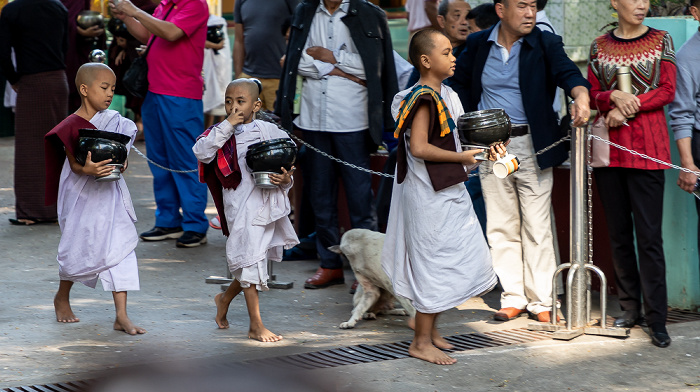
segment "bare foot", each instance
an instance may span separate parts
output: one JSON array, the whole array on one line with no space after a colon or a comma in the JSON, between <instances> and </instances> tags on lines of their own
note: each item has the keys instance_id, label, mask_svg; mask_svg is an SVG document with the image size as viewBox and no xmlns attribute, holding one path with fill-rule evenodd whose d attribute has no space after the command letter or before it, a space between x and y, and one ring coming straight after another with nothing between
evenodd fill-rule
<instances>
[{"instance_id":1,"label":"bare foot","mask_svg":"<svg viewBox=\"0 0 700 392\"><path fill-rule=\"evenodd\" d=\"M445 339L437 334L438 333L434 333L431 337L433 345L440 349L447 350L455 349L454 348L454 346Z\"/></svg>"},{"instance_id":2,"label":"bare foot","mask_svg":"<svg viewBox=\"0 0 700 392\"><path fill-rule=\"evenodd\" d=\"M59 299L58 297L54 297L54 302L56 317L57 321L63 323L71 323L80 322L79 318L76 317L71 308L69 301L64 299Z\"/></svg>"},{"instance_id":3,"label":"bare foot","mask_svg":"<svg viewBox=\"0 0 700 392\"><path fill-rule=\"evenodd\" d=\"M218 293L214 298L217 309L217 314L216 312L215 320L217 324L220 329L225 329L229 328L229 323L226 317L227 315L228 307L224 306L221 302L221 300L223 293Z\"/></svg>"},{"instance_id":4,"label":"bare foot","mask_svg":"<svg viewBox=\"0 0 700 392\"><path fill-rule=\"evenodd\" d=\"M262 342L276 342L281 340L284 338L280 335L277 335L270 331L265 327L257 328L250 328L248 337Z\"/></svg>"},{"instance_id":5,"label":"bare foot","mask_svg":"<svg viewBox=\"0 0 700 392\"><path fill-rule=\"evenodd\" d=\"M119 331L123 331L128 334L133 335L141 334L145 334L146 330L140 327L134 325L128 317L124 317L122 318L118 316L114 323L114 329Z\"/></svg>"},{"instance_id":6,"label":"bare foot","mask_svg":"<svg viewBox=\"0 0 700 392\"><path fill-rule=\"evenodd\" d=\"M457 362L457 360L449 356L440 350L432 344L426 344L422 345L418 344L417 345L415 341L411 343L408 351L410 356L430 362L435 364L442 365L449 365L453 364Z\"/></svg>"}]
</instances>

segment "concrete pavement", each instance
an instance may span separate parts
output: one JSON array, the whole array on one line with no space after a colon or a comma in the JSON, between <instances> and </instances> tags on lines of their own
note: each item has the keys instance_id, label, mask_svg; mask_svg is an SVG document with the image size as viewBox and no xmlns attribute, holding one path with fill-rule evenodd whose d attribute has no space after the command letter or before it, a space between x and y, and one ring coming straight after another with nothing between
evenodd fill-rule
<instances>
[{"instance_id":1,"label":"concrete pavement","mask_svg":"<svg viewBox=\"0 0 700 392\"><path fill-rule=\"evenodd\" d=\"M58 284L56 250L60 234L58 225L12 226L6 220L14 216L13 170L13 138L0 138L0 257L0 388L86 379L107 370L125 369L152 364L168 364L160 369L176 369L196 363L232 364L240 361L302 353L350 345L386 343L412 339L412 333L405 325L405 317L380 316L378 320L360 322L353 330L341 330L336 327L350 316L352 297L347 293L352 274L346 270L347 284L320 290L304 290L302 281L316 270L317 261L285 262L274 266L279 279L295 281L292 290L272 290L261 295L262 316L267 327L285 337L281 343L265 344L246 339L247 317L243 298L236 298L229 312L230 330L218 330L213 320L215 310L213 299L220 286L204 283L205 277L225 273L224 238L217 230L208 232L209 245L191 249L177 249L172 241L139 244L137 248L141 278L141 291L129 293L129 316L149 333L133 337L111 329L114 313L111 293L75 285L72 295L73 309L81 321L75 324L56 324L52 302ZM316 390L304 382L314 379L324 380L320 389L339 391L395 391L506 390L529 391L651 390L660 391L700 389L700 321L668 326L674 340L670 349L656 349L642 329L635 329L627 340L590 336L580 337L570 342L545 341L455 353L458 364L443 368L410 358L309 371L295 382L270 378L270 374L229 372L220 379L189 374L198 386L240 385L263 390ZM491 316L498 306L498 293L493 292L481 299L472 299L458 309L449 310L441 318L442 332L447 335L526 327L529 321L523 317L507 323L493 323ZM139 219L137 230L152 228L154 208L150 173L144 159L132 153L126 177ZM608 313L617 314L617 307L610 307ZM140 390L159 390L153 385ZM207 213L216 214L211 203ZM179 378L167 372L171 380ZM136 146L145 151L142 142ZM191 386L183 382L177 387Z\"/></svg>"}]
</instances>

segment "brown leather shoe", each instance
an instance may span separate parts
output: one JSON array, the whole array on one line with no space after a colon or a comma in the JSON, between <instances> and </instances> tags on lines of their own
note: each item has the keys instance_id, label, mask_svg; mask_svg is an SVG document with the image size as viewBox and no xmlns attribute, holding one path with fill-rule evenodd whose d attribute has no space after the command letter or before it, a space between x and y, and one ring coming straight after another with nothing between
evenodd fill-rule
<instances>
[{"instance_id":1,"label":"brown leather shoe","mask_svg":"<svg viewBox=\"0 0 700 392\"><path fill-rule=\"evenodd\" d=\"M314 289L323 288L331 285L340 284L344 284L344 277L342 268L336 269L328 269L319 267L314 276L313 276L305 281L304 287L308 289Z\"/></svg>"},{"instance_id":2,"label":"brown leather shoe","mask_svg":"<svg viewBox=\"0 0 700 392\"><path fill-rule=\"evenodd\" d=\"M536 315L538 321L540 322L547 323L551 323L551 312L549 311L543 311L545 312L541 312ZM556 321L559 322L560 318L557 314Z\"/></svg>"},{"instance_id":3,"label":"brown leather shoe","mask_svg":"<svg viewBox=\"0 0 700 392\"><path fill-rule=\"evenodd\" d=\"M507 308L503 308L494 314L494 320L501 321L507 321L517 317L526 310L509 307Z\"/></svg>"}]
</instances>

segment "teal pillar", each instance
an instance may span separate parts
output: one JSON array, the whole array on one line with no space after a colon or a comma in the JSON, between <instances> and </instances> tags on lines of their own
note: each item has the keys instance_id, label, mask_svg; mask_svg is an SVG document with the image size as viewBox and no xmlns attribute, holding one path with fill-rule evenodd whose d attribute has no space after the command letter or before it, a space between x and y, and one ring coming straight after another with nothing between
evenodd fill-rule
<instances>
[{"instance_id":1,"label":"teal pillar","mask_svg":"<svg viewBox=\"0 0 700 392\"><path fill-rule=\"evenodd\" d=\"M663 236L667 270L666 274L669 306L684 309L697 310L700 306L700 274L697 241L697 226L698 218L695 206L695 197L681 190L676 184L679 174L679 170L666 170L666 181L664 197L664 207ZM692 18L679 17L645 18L645 24L656 29L668 31L672 37L676 51L698 30L698 23ZM673 137L673 133L669 126L672 160L674 164L680 165L680 157Z\"/></svg>"}]
</instances>

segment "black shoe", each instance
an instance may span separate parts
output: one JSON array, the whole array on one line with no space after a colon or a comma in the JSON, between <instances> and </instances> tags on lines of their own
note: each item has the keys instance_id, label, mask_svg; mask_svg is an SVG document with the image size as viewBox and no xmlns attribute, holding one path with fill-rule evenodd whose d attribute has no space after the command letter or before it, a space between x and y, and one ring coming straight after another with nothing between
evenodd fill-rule
<instances>
[{"instance_id":1,"label":"black shoe","mask_svg":"<svg viewBox=\"0 0 700 392\"><path fill-rule=\"evenodd\" d=\"M152 229L148 231L141 233L139 237L145 241L160 241L168 239L176 239L183 235L183 231L181 227L167 228L157 226Z\"/></svg>"},{"instance_id":2,"label":"black shoe","mask_svg":"<svg viewBox=\"0 0 700 392\"><path fill-rule=\"evenodd\" d=\"M631 328L636 325L644 323L644 318L639 316L639 311L625 311L623 315L615 320L612 326L619 328Z\"/></svg>"},{"instance_id":3,"label":"black shoe","mask_svg":"<svg viewBox=\"0 0 700 392\"><path fill-rule=\"evenodd\" d=\"M184 247L188 248L192 247L196 247L207 243L206 233L199 233L191 231L185 231L180 238L177 239L176 244L177 247Z\"/></svg>"},{"instance_id":4,"label":"black shoe","mask_svg":"<svg viewBox=\"0 0 700 392\"><path fill-rule=\"evenodd\" d=\"M663 348L669 347L671 343L671 339L667 332L652 332L651 335L651 341L655 346Z\"/></svg>"}]
</instances>

